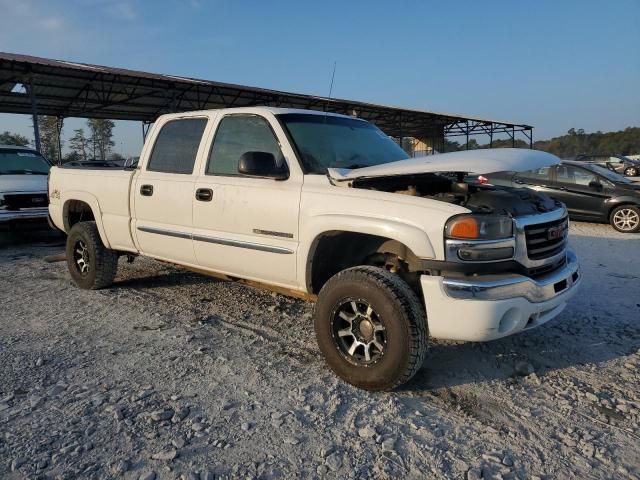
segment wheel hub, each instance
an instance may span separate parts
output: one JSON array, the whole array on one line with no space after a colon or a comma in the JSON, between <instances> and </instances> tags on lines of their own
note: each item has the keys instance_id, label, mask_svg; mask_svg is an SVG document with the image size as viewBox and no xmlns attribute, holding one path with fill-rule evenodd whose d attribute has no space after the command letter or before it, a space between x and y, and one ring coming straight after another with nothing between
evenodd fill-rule
<instances>
[{"instance_id":1,"label":"wheel hub","mask_svg":"<svg viewBox=\"0 0 640 480\"><path fill-rule=\"evenodd\" d=\"M369 365L377 362L384 355L386 343L386 329L379 316L366 300L358 299L346 299L337 305L332 316L332 331L337 348L348 361L360 365Z\"/></svg>"},{"instance_id":2,"label":"wheel hub","mask_svg":"<svg viewBox=\"0 0 640 480\"><path fill-rule=\"evenodd\" d=\"M626 231L634 230L638 225L640 223L640 219L638 215L633 209L623 208L615 213L614 218L614 222L616 226L621 230Z\"/></svg>"},{"instance_id":3,"label":"wheel hub","mask_svg":"<svg viewBox=\"0 0 640 480\"><path fill-rule=\"evenodd\" d=\"M74 244L73 257L76 268L82 275L86 275L89 271L90 267L90 257L89 250L83 240L78 239Z\"/></svg>"}]
</instances>

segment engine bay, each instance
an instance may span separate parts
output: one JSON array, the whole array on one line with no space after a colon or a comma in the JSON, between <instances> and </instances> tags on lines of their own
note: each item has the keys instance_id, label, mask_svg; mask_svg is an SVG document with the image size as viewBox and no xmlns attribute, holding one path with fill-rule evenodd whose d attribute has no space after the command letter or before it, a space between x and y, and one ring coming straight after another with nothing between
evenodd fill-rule
<instances>
[{"instance_id":1,"label":"engine bay","mask_svg":"<svg viewBox=\"0 0 640 480\"><path fill-rule=\"evenodd\" d=\"M559 204L547 196L526 188L518 188L506 187L483 184L476 180L468 178L465 173L458 172L450 173L431 173L355 179L351 184L352 188L361 188L433 199L462 206L476 213L499 214L509 214L516 217L541 213L557 209Z\"/></svg>"}]
</instances>

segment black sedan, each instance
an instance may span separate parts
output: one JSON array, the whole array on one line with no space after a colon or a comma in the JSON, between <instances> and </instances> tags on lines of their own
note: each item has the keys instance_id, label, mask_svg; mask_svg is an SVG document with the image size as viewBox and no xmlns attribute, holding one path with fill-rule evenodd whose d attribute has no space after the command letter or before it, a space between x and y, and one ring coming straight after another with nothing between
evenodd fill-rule
<instances>
[{"instance_id":1,"label":"black sedan","mask_svg":"<svg viewBox=\"0 0 640 480\"><path fill-rule=\"evenodd\" d=\"M621 232L631 233L640 231L640 183L631 181L603 166L592 163L572 161L563 161L560 165L522 172L499 172L485 176L490 184L518 187L527 187L542 192L566 205L571 218L578 220L610 223L613 228Z\"/></svg>"}]
</instances>

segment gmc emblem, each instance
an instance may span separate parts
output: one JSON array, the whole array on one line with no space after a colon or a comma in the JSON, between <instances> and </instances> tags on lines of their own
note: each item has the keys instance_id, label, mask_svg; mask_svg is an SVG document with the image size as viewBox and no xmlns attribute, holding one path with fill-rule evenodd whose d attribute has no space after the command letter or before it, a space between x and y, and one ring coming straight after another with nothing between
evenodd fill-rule
<instances>
[{"instance_id":1,"label":"gmc emblem","mask_svg":"<svg viewBox=\"0 0 640 480\"><path fill-rule=\"evenodd\" d=\"M564 238L565 234L565 225L563 224L558 226L552 227L547 230L547 240L554 240Z\"/></svg>"}]
</instances>

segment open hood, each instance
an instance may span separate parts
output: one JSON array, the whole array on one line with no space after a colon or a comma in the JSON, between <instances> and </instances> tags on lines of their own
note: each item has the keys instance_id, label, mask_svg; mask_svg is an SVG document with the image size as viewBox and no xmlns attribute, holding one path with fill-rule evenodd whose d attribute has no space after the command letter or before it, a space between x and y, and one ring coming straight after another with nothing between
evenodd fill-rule
<instances>
[{"instance_id":1,"label":"open hood","mask_svg":"<svg viewBox=\"0 0 640 480\"><path fill-rule=\"evenodd\" d=\"M446 153L414 158L373 166L354 169L334 168L328 169L328 174L331 179L337 182L341 182L364 178L407 175L426 173L449 172L463 172L473 174L485 174L504 171L520 172L559 164L561 159L551 154L533 149L505 148L498 149L483 149Z\"/></svg>"}]
</instances>

